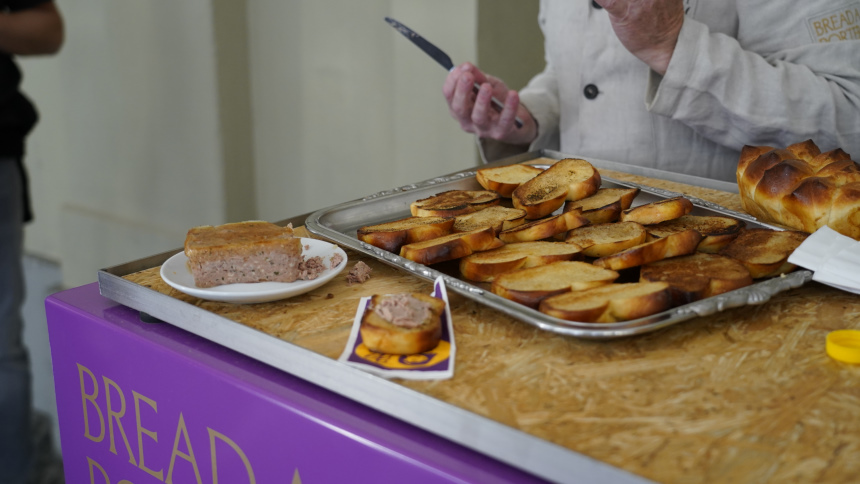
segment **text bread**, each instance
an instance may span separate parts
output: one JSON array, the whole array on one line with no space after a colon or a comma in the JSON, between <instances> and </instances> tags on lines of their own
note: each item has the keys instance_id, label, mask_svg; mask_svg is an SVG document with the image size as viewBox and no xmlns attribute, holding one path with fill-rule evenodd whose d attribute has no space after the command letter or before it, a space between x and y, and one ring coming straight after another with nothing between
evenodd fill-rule
<instances>
[{"instance_id":1,"label":"text bread","mask_svg":"<svg viewBox=\"0 0 860 484\"><path fill-rule=\"evenodd\" d=\"M645 227L635 222L618 222L584 226L569 231L565 239L566 243L573 243L581 247L585 256L596 258L605 257L647 242L647 233Z\"/></svg>"}]
</instances>

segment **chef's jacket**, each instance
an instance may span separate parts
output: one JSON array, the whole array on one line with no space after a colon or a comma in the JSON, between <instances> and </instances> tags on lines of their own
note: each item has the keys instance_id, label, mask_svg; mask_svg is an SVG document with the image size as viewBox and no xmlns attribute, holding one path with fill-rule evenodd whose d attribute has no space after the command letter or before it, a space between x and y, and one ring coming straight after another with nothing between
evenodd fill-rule
<instances>
[{"instance_id":1,"label":"chef's jacket","mask_svg":"<svg viewBox=\"0 0 860 484\"><path fill-rule=\"evenodd\" d=\"M667 71L662 77L627 51L614 34L606 11L590 0L540 0L539 23L545 38L546 67L520 92L521 100L537 121L539 134L528 150L544 148L586 158L590 157L733 182L740 150L745 144L784 147L810 138L824 151L840 147L856 158L860 157L860 1L830 0L685 0L685 19ZM480 139L486 161L521 152L526 148Z\"/></svg>"}]
</instances>

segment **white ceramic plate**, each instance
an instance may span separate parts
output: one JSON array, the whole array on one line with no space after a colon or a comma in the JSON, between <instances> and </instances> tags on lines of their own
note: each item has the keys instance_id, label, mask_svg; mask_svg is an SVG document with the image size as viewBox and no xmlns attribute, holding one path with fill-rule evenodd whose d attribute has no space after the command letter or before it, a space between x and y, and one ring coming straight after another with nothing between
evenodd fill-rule
<instances>
[{"instance_id":1,"label":"white ceramic plate","mask_svg":"<svg viewBox=\"0 0 860 484\"><path fill-rule=\"evenodd\" d=\"M342 271L347 262L346 253L339 247L331 243L309 238L301 238L305 259L320 255L327 268L314 280L299 280L290 283L282 282L237 283L207 288L200 288L195 285L193 277L187 265L188 258L181 251L168 259L161 267L160 273L163 280L172 287L186 294L208 300L242 304L266 302L293 297L310 291L324 285ZM337 267L330 268L330 259L335 253L339 254L343 259Z\"/></svg>"}]
</instances>

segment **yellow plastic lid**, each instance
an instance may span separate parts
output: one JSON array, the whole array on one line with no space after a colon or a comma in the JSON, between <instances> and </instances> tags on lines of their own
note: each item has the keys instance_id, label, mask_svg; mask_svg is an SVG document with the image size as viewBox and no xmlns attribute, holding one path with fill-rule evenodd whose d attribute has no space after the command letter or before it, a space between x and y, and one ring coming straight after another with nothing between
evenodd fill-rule
<instances>
[{"instance_id":1,"label":"yellow plastic lid","mask_svg":"<svg viewBox=\"0 0 860 484\"><path fill-rule=\"evenodd\" d=\"M828 355L836 360L848 363L860 363L860 330L837 330L829 333L826 338L826 350Z\"/></svg>"}]
</instances>

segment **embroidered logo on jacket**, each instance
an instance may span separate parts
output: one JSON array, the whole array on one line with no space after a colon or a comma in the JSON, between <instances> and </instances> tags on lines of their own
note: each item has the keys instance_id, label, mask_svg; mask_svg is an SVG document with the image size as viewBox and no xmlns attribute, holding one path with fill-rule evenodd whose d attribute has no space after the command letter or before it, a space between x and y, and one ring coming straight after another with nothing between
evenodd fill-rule
<instances>
[{"instance_id":1,"label":"embroidered logo on jacket","mask_svg":"<svg viewBox=\"0 0 860 484\"><path fill-rule=\"evenodd\" d=\"M831 42L845 40L860 40L860 2L856 2L851 4L808 19L808 26L813 41L818 42Z\"/></svg>"}]
</instances>

